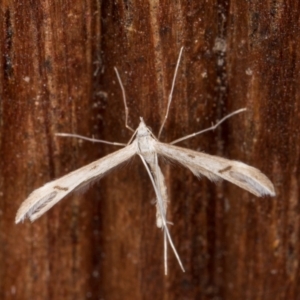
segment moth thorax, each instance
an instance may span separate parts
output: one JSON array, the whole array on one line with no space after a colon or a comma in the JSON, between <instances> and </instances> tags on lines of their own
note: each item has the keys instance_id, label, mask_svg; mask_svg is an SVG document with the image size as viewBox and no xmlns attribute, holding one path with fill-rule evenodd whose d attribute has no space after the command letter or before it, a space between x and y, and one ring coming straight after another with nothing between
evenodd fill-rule
<instances>
[{"instance_id":1,"label":"moth thorax","mask_svg":"<svg viewBox=\"0 0 300 300\"><path fill-rule=\"evenodd\" d=\"M139 152L144 158L148 163L154 163L155 155L156 152L154 147L153 140L150 136L143 136L145 137L140 137L138 141L138 150Z\"/></svg>"}]
</instances>

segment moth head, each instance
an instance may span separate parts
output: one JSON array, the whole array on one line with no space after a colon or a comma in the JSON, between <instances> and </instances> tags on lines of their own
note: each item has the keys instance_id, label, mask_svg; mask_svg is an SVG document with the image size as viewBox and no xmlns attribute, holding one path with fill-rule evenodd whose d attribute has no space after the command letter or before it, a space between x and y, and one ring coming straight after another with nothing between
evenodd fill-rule
<instances>
[{"instance_id":1,"label":"moth head","mask_svg":"<svg viewBox=\"0 0 300 300\"><path fill-rule=\"evenodd\" d=\"M142 117L140 117L140 123L137 130L137 136L141 137L142 136L146 136L151 135L151 131L146 125Z\"/></svg>"}]
</instances>

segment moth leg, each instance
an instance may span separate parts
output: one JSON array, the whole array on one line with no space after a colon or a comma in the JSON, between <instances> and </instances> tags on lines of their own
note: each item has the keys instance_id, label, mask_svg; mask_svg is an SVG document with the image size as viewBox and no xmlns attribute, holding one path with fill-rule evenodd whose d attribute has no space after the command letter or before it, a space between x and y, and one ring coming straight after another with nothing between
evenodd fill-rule
<instances>
[{"instance_id":1,"label":"moth leg","mask_svg":"<svg viewBox=\"0 0 300 300\"><path fill-rule=\"evenodd\" d=\"M162 202L163 203L161 194L159 188L158 188L152 175L149 167L147 163L142 155L138 154L140 157L147 171L153 186L157 198L161 216L162 223L162 227L164 231L165 238L164 245L164 253L165 275L167 275L167 244L166 240L168 240L170 245L179 264L183 272L185 272L185 270L182 263L178 253L175 247L168 229L165 213Z\"/></svg>"}]
</instances>

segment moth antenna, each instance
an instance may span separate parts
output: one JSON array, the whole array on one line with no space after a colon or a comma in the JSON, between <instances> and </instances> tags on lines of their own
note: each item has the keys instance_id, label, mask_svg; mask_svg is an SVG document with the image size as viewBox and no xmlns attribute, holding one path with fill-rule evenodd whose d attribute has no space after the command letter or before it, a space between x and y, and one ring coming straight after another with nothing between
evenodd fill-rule
<instances>
[{"instance_id":1,"label":"moth antenna","mask_svg":"<svg viewBox=\"0 0 300 300\"><path fill-rule=\"evenodd\" d=\"M129 110L127 105L125 89L122 83L121 77L120 76L116 67L114 67L115 72L118 79L118 81L122 91L123 100L125 109L125 127L131 131L134 132L136 131L131 127L128 124L128 120Z\"/></svg>"},{"instance_id":2,"label":"moth antenna","mask_svg":"<svg viewBox=\"0 0 300 300\"><path fill-rule=\"evenodd\" d=\"M158 139L160 139L161 134L166 121L168 117L170 106L170 105L172 101L172 97L175 85L175 83L177 75L180 62L182 54L184 47L181 47L177 61L172 82L172 84L170 92L168 99L168 103L166 113L162 124L159 131L158 135Z\"/></svg>"}]
</instances>

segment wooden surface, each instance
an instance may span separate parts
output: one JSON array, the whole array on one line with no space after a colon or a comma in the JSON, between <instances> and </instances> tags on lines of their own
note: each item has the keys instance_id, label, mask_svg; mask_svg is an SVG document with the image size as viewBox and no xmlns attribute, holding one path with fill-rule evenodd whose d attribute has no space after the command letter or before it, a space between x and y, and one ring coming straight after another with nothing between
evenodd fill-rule
<instances>
[{"instance_id":1,"label":"wooden surface","mask_svg":"<svg viewBox=\"0 0 300 300\"><path fill-rule=\"evenodd\" d=\"M0 6L0 159L0 299L125 299L300 299L299 275L299 204L300 50L299 20L300 6L297 1L125 1L101 1L91 0L51 1L45 0L35 2L1 1ZM83 142L75 139L54 137L56 132L70 132L112 141L127 142L132 134L124 127L124 110L121 92L112 67L117 66L126 90L130 112L129 124L136 129L141 115L156 135L163 118L176 61L181 45L185 48L177 79L171 111L161 140L166 142L207 127L233 110L247 106L248 111L231 119L215 131L184 142L178 145L241 161L258 168L268 176L275 185L277 197L257 198L229 183L212 183L204 178L200 181L182 167L162 163L170 195L169 220L174 223L171 233L186 270L183 274L170 250L169 275L164 277L162 232L155 227L154 193L147 174L138 158L114 171L86 192L65 199L34 223L14 224L15 212L31 191L49 181L114 151L117 147Z\"/></svg>"}]
</instances>

